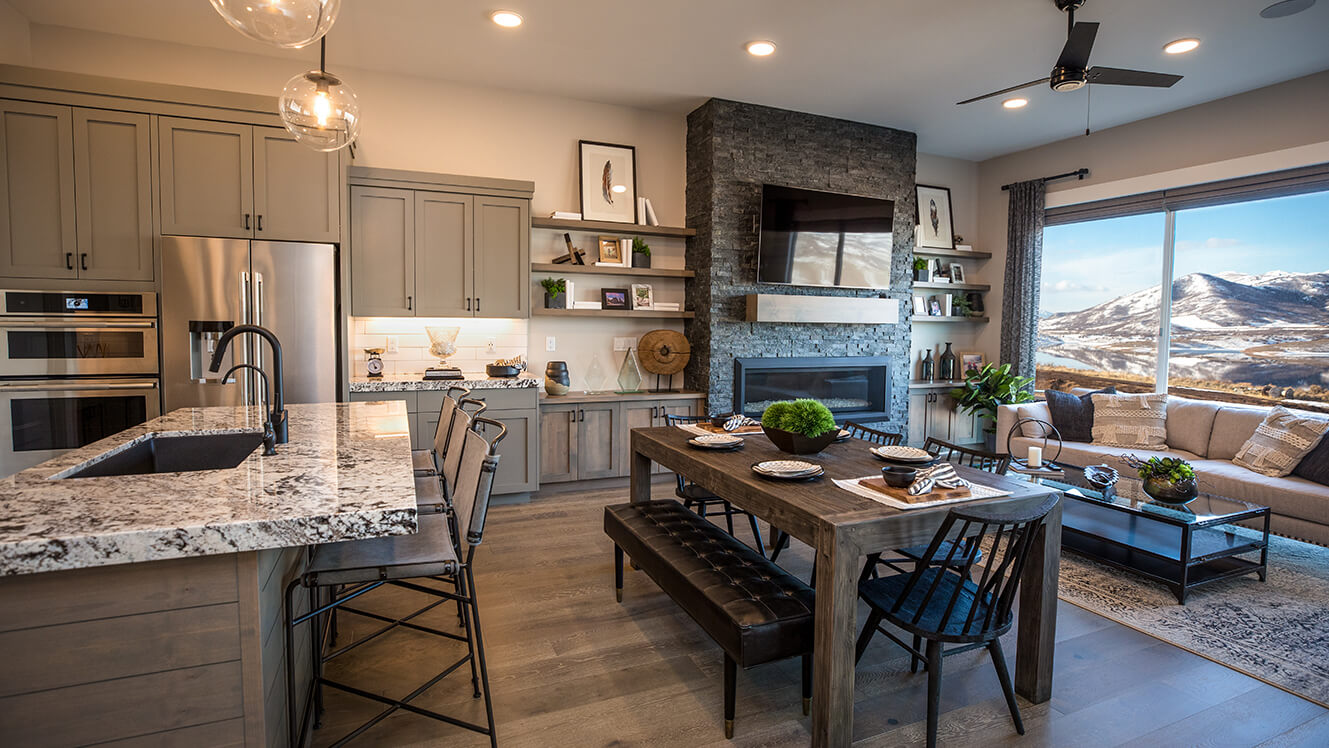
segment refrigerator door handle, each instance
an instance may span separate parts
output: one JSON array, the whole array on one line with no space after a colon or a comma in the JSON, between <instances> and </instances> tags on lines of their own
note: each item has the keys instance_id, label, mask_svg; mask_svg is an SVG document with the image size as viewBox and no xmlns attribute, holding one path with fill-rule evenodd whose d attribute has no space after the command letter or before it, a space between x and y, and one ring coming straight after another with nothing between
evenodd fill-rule
<instances>
[{"instance_id":1,"label":"refrigerator door handle","mask_svg":"<svg viewBox=\"0 0 1329 748\"><path fill-rule=\"evenodd\" d=\"M241 325L250 322L250 274L242 270L239 274L239 306ZM252 376L247 370L238 375L242 393L242 404L247 406L252 404L250 387ZM233 346L233 364L249 363L248 348L250 342L246 339Z\"/></svg>"},{"instance_id":2,"label":"refrigerator door handle","mask_svg":"<svg viewBox=\"0 0 1329 748\"><path fill-rule=\"evenodd\" d=\"M253 315L253 323L260 326L264 326L264 282L262 273L255 272L253 275L255 291L255 301ZM264 368L263 355L263 346L259 341L254 341L254 349L255 363L260 369Z\"/></svg>"}]
</instances>

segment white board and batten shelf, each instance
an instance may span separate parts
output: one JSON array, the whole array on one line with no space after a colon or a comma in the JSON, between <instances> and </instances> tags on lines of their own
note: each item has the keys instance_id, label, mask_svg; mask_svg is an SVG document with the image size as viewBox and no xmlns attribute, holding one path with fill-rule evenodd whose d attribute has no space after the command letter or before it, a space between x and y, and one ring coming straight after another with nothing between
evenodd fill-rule
<instances>
[{"instance_id":1,"label":"white board and batten shelf","mask_svg":"<svg viewBox=\"0 0 1329 748\"><path fill-rule=\"evenodd\" d=\"M772 294L748 294L746 298L746 321L755 322L809 323L822 324L894 324L900 321L900 301L896 299L851 297Z\"/></svg>"}]
</instances>

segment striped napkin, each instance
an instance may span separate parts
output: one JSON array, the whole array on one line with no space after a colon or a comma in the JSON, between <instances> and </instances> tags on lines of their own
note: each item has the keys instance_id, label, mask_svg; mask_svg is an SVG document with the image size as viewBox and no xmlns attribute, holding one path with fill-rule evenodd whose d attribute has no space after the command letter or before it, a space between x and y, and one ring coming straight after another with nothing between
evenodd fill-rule
<instances>
[{"instance_id":1,"label":"striped napkin","mask_svg":"<svg viewBox=\"0 0 1329 748\"><path fill-rule=\"evenodd\" d=\"M935 487L953 489L969 487L970 483L959 476L953 465L945 461L935 466L919 470L914 481L907 490L908 495L920 495L930 492Z\"/></svg>"}]
</instances>

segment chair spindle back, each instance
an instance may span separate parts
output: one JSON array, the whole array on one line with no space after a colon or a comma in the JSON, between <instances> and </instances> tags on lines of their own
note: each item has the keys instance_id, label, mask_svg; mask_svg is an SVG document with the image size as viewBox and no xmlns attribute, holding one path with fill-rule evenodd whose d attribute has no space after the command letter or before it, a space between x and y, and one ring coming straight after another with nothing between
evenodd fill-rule
<instances>
[{"instance_id":1,"label":"chair spindle back","mask_svg":"<svg viewBox=\"0 0 1329 748\"><path fill-rule=\"evenodd\" d=\"M971 447L957 445L931 437L927 437L923 450L950 463L1004 475L1010 464L1010 455L1006 453L997 453Z\"/></svg>"},{"instance_id":2,"label":"chair spindle back","mask_svg":"<svg viewBox=\"0 0 1329 748\"><path fill-rule=\"evenodd\" d=\"M867 427L852 421L844 423L843 429L849 432L852 437L875 444L886 446L894 446L903 443L903 435L879 430Z\"/></svg>"}]
</instances>

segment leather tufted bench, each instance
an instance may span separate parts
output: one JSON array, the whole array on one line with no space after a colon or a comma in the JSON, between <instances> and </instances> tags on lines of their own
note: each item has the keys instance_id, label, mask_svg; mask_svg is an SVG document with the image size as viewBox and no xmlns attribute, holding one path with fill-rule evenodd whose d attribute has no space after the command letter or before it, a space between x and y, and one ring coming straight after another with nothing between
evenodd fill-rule
<instances>
[{"instance_id":1,"label":"leather tufted bench","mask_svg":"<svg viewBox=\"0 0 1329 748\"><path fill-rule=\"evenodd\" d=\"M733 736L736 670L738 664L745 668L794 656L803 656L803 713L808 714L811 691L811 654L813 642L814 591L807 585L677 501L665 500L605 507L604 530L615 543L617 600L622 601L624 553L707 632L725 652L725 737Z\"/></svg>"}]
</instances>

